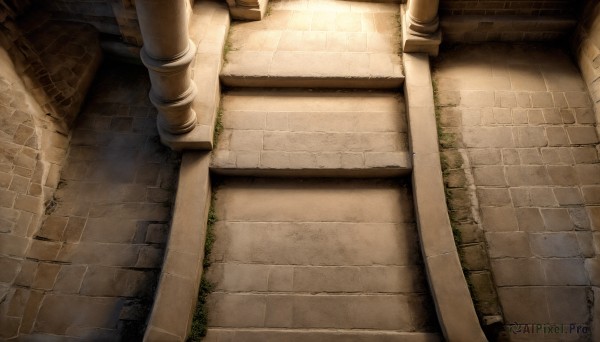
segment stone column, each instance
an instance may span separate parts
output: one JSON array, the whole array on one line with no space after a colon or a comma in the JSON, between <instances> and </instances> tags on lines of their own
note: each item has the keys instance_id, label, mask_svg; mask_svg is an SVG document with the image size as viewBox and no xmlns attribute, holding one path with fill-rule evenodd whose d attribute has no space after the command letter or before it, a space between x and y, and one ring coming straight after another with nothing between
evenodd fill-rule
<instances>
[{"instance_id":1,"label":"stone column","mask_svg":"<svg viewBox=\"0 0 600 342\"><path fill-rule=\"evenodd\" d=\"M438 30L439 26L438 14L439 0L410 0L408 7L407 16L408 28L415 32L413 34L422 35L428 35L434 33Z\"/></svg>"},{"instance_id":2,"label":"stone column","mask_svg":"<svg viewBox=\"0 0 600 342\"><path fill-rule=\"evenodd\" d=\"M189 0L136 0L136 9L144 43L140 54L143 63L148 68L152 87L149 95L151 102L158 108L158 116L157 121L159 129L171 134L182 134L193 130L196 124L196 114L191 107L196 93L195 85L191 80L191 71L189 67L195 56L196 48L188 36Z\"/></svg>"},{"instance_id":3,"label":"stone column","mask_svg":"<svg viewBox=\"0 0 600 342\"><path fill-rule=\"evenodd\" d=\"M409 4L403 6L402 24L403 38L403 50L406 52L423 52L432 55L437 55L439 50L439 46L441 42L441 34L439 28L438 10L439 6L439 0L409 0Z\"/></svg>"}]
</instances>

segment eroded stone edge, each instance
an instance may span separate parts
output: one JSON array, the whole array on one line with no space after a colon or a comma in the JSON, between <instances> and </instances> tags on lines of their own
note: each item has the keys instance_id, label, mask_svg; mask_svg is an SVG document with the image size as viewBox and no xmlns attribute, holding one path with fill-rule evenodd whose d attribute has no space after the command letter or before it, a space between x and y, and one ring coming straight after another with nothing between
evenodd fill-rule
<instances>
[{"instance_id":1,"label":"eroded stone edge","mask_svg":"<svg viewBox=\"0 0 600 342\"><path fill-rule=\"evenodd\" d=\"M487 341L479 323L462 269L454 241L445 199L436 127L432 80L428 55L424 53L404 53L403 58L405 78L404 89L406 98L410 148L413 155L413 193L422 253L426 268L428 281L442 332L447 341ZM418 103L412 103L411 99L418 99Z\"/></svg>"},{"instance_id":2,"label":"eroded stone edge","mask_svg":"<svg viewBox=\"0 0 600 342\"><path fill-rule=\"evenodd\" d=\"M211 188L209 174L210 152L192 151L183 153L179 179L178 188L173 211L173 216L163 264L153 306L144 336L144 341L164 341L167 335L169 340L178 341L185 341L191 326L193 314L196 306L197 296L203 269L204 245L206 234L208 213L210 205Z\"/></svg>"}]
</instances>

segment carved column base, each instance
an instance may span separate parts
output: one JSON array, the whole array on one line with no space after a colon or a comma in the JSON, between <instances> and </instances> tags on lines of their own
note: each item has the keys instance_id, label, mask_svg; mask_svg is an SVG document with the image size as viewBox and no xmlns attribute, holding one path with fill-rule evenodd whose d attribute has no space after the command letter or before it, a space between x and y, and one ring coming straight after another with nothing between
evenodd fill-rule
<instances>
[{"instance_id":1,"label":"carved column base","mask_svg":"<svg viewBox=\"0 0 600 342\"><path fill-rule=\"evenodd\" d=\"M417 52L426 53L432 56L437 56L439 52L439 47L442 40L442 36L439 27L439 23L437 17L433 22L425 24L420 23L411 18L408 13L406 4L401 6L402 43L403 51L408 53L413 52Z\"/></svg>"},{"instance_id":2,"label":"carved column base","mask_svg":"<svg viewBox=\"0 0 600 342\"><path fill-rule=\"evenodd\" d=\"M195 85L191 80L190 75L191 72L189 67L195 57L196 49L194 43L190 40L187 48L180 55L168 60L163 60L157 59L149 55L143 47L140 54L143 63L148 68L152 86L149 96L152 103L158 110L157 124L164 131L174 134L181 134L189 132L194 129L196 122L196 114L192 108L192 104L197 92Z\"/></svg>"},{"instance_id":3,"label":"carved column base","mask_svg":"<svg viewBox=\"0 0 600 342\"><path fill-rule=\"evenodd\" d=\"M264 16L267 8L268 0L227 0L227 2L232 19L253 21L257 21L261 20Z\"/></svg>"}]
</instances>

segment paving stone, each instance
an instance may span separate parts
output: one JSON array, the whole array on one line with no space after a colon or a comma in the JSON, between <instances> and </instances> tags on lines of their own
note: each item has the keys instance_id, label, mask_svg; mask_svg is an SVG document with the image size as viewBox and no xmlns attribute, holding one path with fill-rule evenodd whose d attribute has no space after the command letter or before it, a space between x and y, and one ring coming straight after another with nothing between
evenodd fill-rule
<instances>
[{"instance_id":1,"label":"paving stone","mask_svg":"<svg viewBox=\"0 0 600 342\"><path fill-rule=\"evenodd\" d=\"M471 164L476 166L483 165L493 165L500 164L501 158L500 150L494 149L472 149L468 151L471 160Z\"/></svg>"},{"instance_id":2,"label":"paving stone","mask_svg":"<svg viewBox=\"0 0 600 342\"><path fill-rule=\"evenodd\" d=\"M532 92L531 95L532 107L537 108L546 108L553 107L554 103L553 104L553 99L550 93L544 92Z\"/></svg>"},{"instance_id":3,"label":"paving stone","mask_svg":"<svg viewBox=\"0 0 600 342\"><path fill-rule=\"evenodd\" d=\"M529 237L528 233L522 232L513 232L486 232L485 236L488 243L488 250L490 258L515 257L528 257L532 256L531 249L529 246Z\"/></svg>"},{"instance_id":4,"label":"paving stone","mask_svg":"<svg viewBox=\"0 0 600 342\"><path fill-rule=\"evenodd\" d=\"M549 165L547 168L548 173L553 184L561 186L567 186L578 185L579 183L576 172L572 166L558 166Z\"/></svg>"},{"instance_id":5,"label":"paving stone","mask_svg":"<svg viewBox=\"0 0 600 342\"><path fill-rule=\"evenodd\" d=\"M543 269L546 275L546 285L560 285L564 286L575 285L586 285L589 283L584 266L584 260L580 258L559 258L555 259L546 259L541 261L542 263Z\"/></svg>"},{"instance_id":6,"label":"paving stone","mask_svg":"<svg viewBox=\"0 0 600 342\"><path fill-rule=\"evenodd\" d=\"M518 137L518 147L543 147L547 145L548 141L544 133L544 127L517 127Z\"/></svg>"},{"instance_id":7,"label":"paving stone","mask_svg":"<svg viewBox=\"0 0 600 342\"><path fill-rule=\"evenodd\" d=\"M590 218L584 207L580 207L576 208L569 208L569 213L572 221L575 227L575 229L586 230L590 229L591 225L590 224Z\"/></svg>"},{"instance_id":8,"label":"paving stone","mask_svg":"<svg viewBox=\"0 0 600 342\"><path fill-rule=\"evenodd\" d=\"M568 146L571 144L570 143L565 130L563 127L547 127L546 130L546 134L548 138L548 145L551 146Z\"/></svg>"},{"instance_id":9,"label":"paving stone","mask_svg":"<svg viewBox=\"0 0 600 342\"><path fill-rule=\"evenodd\" d=\"M464 142L467 147L479 148L498 147L510 147L514 146L513 143L511 129L510 127L479 127L477 128L465 128L463 131L463 136Z\"/></svg>"},{"instance_id":10,"label":"paving stone","mask_svg":"<svg viewBox=\"0 0 600 342\"><path fill-rule=\"evenodd\" d=\"M576 163L594 163L598 162L598 154L595 148L590 146L585 147L573 147L572 152L574 159Z\"/></svg>"},{"instance_id":11,"label":"paving stone","mask_svg":"<svg viewBox=\"0 0 600 342\"><path fill-rule=\"evenodd\" d=\"M579 164L575 166L575 170L578 177L581 183L582 184L591 185L600 184L600 164Z\"/></svg>"},{"instance_id":12,"label":"paving stone","mask_svg":"<svg viewBox=\"0 0 600 342\"><path fill-rule=\"evenodd\" d=\"M580 255L579 245L575 234L571 232L556 232L552 233L532 233L529 237L533 254L540 257L576 257Z\"/></svg>"},{"instance_id":13,"label":"paving stone","mask_svg":"<svg viewBox=\"0 0 600 342\"><path fill-rule=\"evenodd\" d=\"M0 264L2 267L3 272L0 275L0 281L7 283L12 283L18 274L20 270L20 261L16 259L8 258L0 258Z\"/></svg>"},{"instance_id":14,"label":"paving stone","mask_svg":"<svg viewBox=\"0 0 600 342\"><path fill-rule=\"evenodd\" d=\"M548 306L552 320L558 322L585 322L589 321L590 312L586 309L587 295L585 287L564 287L558 286L556 287L548 287L547 290Z\"/></svg>"},{"instance_id":15,"label":"paving stone","mask_svg":"<svg viewBox=\"0 0 600 342\"><path fill-rule=\"evenodd\" d=\"M595 128L592 126L572 126L566 128L570 140L572 144L578 145L585 144L593 144L598 143L598 137Z\"/></svg>"},{"instance_id":16,"label":"paving stone","mask_svg":"<svg viewBox=\"0 0 600 342\"><path fill-rule=\"evenodd\" d=\"M494 278L498 286L519 286L544 285L546 281L546 277L540 259L536 258L521 258L519 259L507 258L505 259L495 259L491 261L492 270L494 274Z\"/></svg>"},{"instance_id":17,"label":"paving stone","mask_svg":"<svg viewBox=\"0 0 600 342\"><path fill-rule=\"evenodd\" d=\"M538 125L546 123L543 113L541 109L531 109L527 111L528 121L529 125Z\"/></svg>"},{"instance_id":18,"label":"paving stone","mask_svg":"<svg viewBox=\"0 0 600 342\"><path fill-rule=\"evenodd\" d=\"M82 283L87 267L80 265L63 265L60 270L57 276L56 281L54 285L54 290L60 293L74 294L78 293Z\"/></svg>"},{"instance_id":19,"label":"paving stone","mask_svg":"<svg viewBox=\"0 0 600 342\"><path fill-rule=\"evenodd\" d=\"M133 270L127 270L111 267L94 266L88 268L81 284L80 292L82 295L91 296L116 297L120 296L127 297L141 297L149 294L150 287L148 285L153 284L152 277L154 276L150 273Z\"/></svg>"},{"instance_id":20,"label":"paving stone","mask_svg":"<svg viewBox=\"0 0 600 342\"><path fill-rule=\"evenodd\" d=\"M39 311L35 326L36 331L43 333L66 334L77 329L93 328L98 327L111 328L115 329L118 322L118 313L122 305L122 299L118 298L97 298L72 295L46 295L41 305Z\"/></svg>"},{"instance_id":21,"label":"paving stone","mask_svg":"<svg viewBox=\"0 0 600 342\"><path fill-rule=\"evenodd\" d=\"M488 166L484 167L473 168L473 172L474 180L476 185L487 186L502 186L506 185L506 182L502 166Z\"/></svg>"},{"instance_id":22,"label":"paving stone","mask_svg":"<svg viewBox=\"0 0 600 342\"><path fill-rule=\"evenodd\" d=\"M589 107L590 105L590 101L588 93L579 91L580 92L574 92L568 91L570 92L565 92L565 96L567 100L568 104L570 108L585 107Z\"/></svg>"},{"instance_id":23,"label":"paving stone","mask_svg":"<svg viewBox=\"0 0 600 342\"><path fill-rule=\"evenodd\" d=\"M54 285L59 271L61 267L59 264L43 263L39 263L35 277L33 282L32 287L37 289L50 290L52 289Z\"/></svg>"},{"instance_id":24,"label":"paving stone","mask_svg":"<svg viewBox=\"0 0 600 342\"><path fill-rule=\"evenodd\" d=\"M517 208L516 211L517 219L520 232L521 231L543 231L545 226L538 208Z\"/></svg>"},{"instance_id":25,"label":"paving stone","mask_svg":"<svg viewBox=\"0 0 600 342\"><path fill-rule=\"evenodd\" d=\"M508 166L504 168L506 176L506 180L509 186L525 186L546 185L550 185L550 180L548 176L548 172L546 168L542 166Z\"/></svg>"},{"instance_id":26,"label":"paving stone","mask_svg":"<svg viewBox=\"0 0 600 342\"><path fill-rule=\"evenodd\" d=\"M498 289L498 294L504 309L504 315L509 322L527 322L531 321L540 322L546 322L550 321L550 316L548 306L548 301L546 295L546 289L543 287L537 287L529 286L527 287L502 287Z\"/></svg>"},{"instance_id":27,"label":"paving stone","mask_svg":"<svg viewBox=\"0 0 600 342\"><path fill-rule=\"evenodd\" d=\"M556 187L552 189L556 198L560 206L572 205L576 205L583 204L583 202L580 190L576 187Z\"/></svg>"},{"instance_id":28,"label":"paving stone","mask_svg":"<svg viewBox=\"0 0 600 342\"><path fill-rule=\"evenodd\" d=\"M505 165L519 165L520 163L520 158L517 149L506 149L506 148L501 150L502 158L502 163Z\"/></svg>"}]
</instances>

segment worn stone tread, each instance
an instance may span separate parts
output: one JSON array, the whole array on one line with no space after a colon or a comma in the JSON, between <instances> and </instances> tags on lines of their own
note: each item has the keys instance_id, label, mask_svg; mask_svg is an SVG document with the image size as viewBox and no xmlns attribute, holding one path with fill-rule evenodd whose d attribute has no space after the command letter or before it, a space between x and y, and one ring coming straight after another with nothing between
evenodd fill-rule
<instances>
[{"instance_id":1,"label":"worn stone tread","mask_svg":"<svg viewBox=\"0 0 600 342\"><path fill-rule=\"evenodd\" d=\"M399 88L404 80L399 52L399 25L396 18L400 6L392 3L370 3L355 1L270 1L271 13L258 22L241 22L232 24L226 61L221 73L221 82L229 86L262 87L352 88Z\"/></svg>"},{"instance_id":2,"label":"worn stone tread","mask_svg":"<svg viewBox=\"0 0 600 342\"><path fill-rule=\"evenodd\" d=\"M222 102L223 114L222 120L223 131L218 139L211 166L213 171L231 174L249 174L258 175L280 173L303 175L337 175L384 176L408 174L411 166L409 151L404 99L402 95L390 92L346 91L260 90L233 90L224 95Z\"/></svg>"},{"instance_id":3,"label":"worn stone tread","mask_svg":"<svg viewBox=\"0 0 600 342\"><path fill-rule=\"evenodd\" d=\"M374 341L383 342L392 342L396 341L407 342L437 342L443 340L439 334L431 333L420 333L389 331L365 330L360 330L354 329L350 330L334 329L329 330L325 329L242 329L210 328L207 335L203 340L209 342L239 341L250 342L273 342L277 341L300 342L350 342L370 342Z\"/></svg>"},{"instance_id":4,"label":"worn stone tread","mask_svg":"<svg viewBox=\"0 0 600 342\"><path fill-rule=\"evenodd\" d=\"M311 329L310 331L260 331L217 330L213 338L217 340L328 340L358 340L389 335L381 330L393 332L436 332L437 324L422 265L410 191L406 184L393 179L306 179L301 181L282 178L225 178L216 188L215 212L218 219L214 226L215 240L210 256L211 265L205 277L214 286L208 302L209 328L280 328ZM355 337L356 329L370 329L376 332L360 332ZM312 329L336 329L331 331L316 331Z\"/></svg>"},{"instance_id":5,"label":"worn stone tread","mask_svg":"<svg viewBox=\"0 0 600 342\"><path fill-rule=\"evenodd\" d=\"M251 327L260 328L264 327L273 328L322 328L396 330L401 331L430 331L431 323L427 314L430 305L426 295L369 294L349 295L345 294L335 295L328 294L318 295L294 294L285 294L221 293L217 292L211 294L209 298L209 327L235 327L242 328Z\"/></svg>"}]
</instances>

